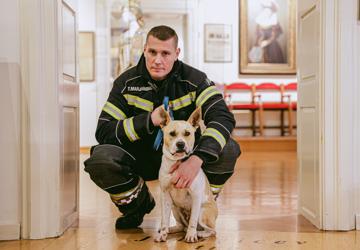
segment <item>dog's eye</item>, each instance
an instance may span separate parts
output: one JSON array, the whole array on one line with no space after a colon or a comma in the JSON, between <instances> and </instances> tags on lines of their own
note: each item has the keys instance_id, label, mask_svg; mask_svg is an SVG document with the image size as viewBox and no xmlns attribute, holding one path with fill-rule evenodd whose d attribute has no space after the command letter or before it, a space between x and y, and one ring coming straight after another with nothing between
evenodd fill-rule
<instances>
[{"instance_id":1,"label":"dog's eye","mask_svg":"<svg viewBox=\"0 0 360 250\"><path fill-rule=\"evenodd\" d=\"M190 134L190 132L189 131L185 131L184 134L184 136L189 136Z\"/></svg>"},{"instance_id":2,"label":"dog's eye","mask_svg":"<svg viewBox=\"0 0 360 250\"><path fill-rule=\"evenodd\" d=\"M171 131L169 134L170 136L175 137L176 136L176 132L175 131Z\"/></svg>"}]
</instances>

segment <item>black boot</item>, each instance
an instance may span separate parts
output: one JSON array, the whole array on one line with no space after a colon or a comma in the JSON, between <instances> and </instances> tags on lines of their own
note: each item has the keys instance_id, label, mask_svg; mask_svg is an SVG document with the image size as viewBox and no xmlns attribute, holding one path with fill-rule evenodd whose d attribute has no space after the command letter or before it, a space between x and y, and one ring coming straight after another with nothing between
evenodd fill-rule
<instances>
[{"instance_id":1,"label":"black boot","mask_svg":"<svg viewBox=\"0 0 360 250\"><path fill-rule=\"evenodd\" d=\"M116 229L125 229L136 228L143 222L143 218L146 214L150 213L155 206L155 201L153 197L149 191L146 185L144 184L137 198L130 203L126 205L119 205L118 208L123 215L117 219L115 225Z\"/></svg>"}]
</instances>

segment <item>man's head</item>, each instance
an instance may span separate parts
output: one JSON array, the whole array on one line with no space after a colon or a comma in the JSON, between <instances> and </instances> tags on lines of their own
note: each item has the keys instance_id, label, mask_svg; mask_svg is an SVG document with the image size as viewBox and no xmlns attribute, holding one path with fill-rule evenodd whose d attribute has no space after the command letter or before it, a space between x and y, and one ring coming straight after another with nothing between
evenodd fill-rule
<instances>
[{"instance_id":1,"label":"man's head","mask_svg":"<svg viewBox=\"0 0 360 250\"><path fill-rule=\"evenodd\" d=\"M146 63L146 67L152 79L157 80L161 80L165 79L172 69L175 62L178 58L180 51L178 47L178 37L175 31L171 28L167 26L161 25L163 26L157 26L152 28L147 35L146 41L144 49L144 54Z\"/></svg>"}]
</instances>

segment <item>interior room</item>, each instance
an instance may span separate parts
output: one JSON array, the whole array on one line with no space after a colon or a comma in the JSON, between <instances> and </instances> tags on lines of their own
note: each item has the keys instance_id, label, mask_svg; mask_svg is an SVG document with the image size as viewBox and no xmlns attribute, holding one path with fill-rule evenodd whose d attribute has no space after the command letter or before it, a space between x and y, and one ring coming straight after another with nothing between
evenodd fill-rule
<instances>
[{"instance_id":1,"label":"interior room","mask_svg":"<svg viewBox=\"0 0 360 250\"><path fill-rule=\"evenodd\" d=\"M358 127L360 123L359 87L360 77L360 1L235 0L218 2L209 0L81 0L22 1L16 0L0 2L0 31L7 35L0 43L0 74L5 82L0 86L1 114L6 119L1 128L1 137L0 214L0 249L359 249L358 232L360 225L360 173L358 166L360 151ZM120 76L125 77L133 69L138 69L146 48L147 34L152 28L161 25L170 26L177 34L179 51L178 60L206 74L206 81L221 98L227 111L234 117L235 125L229 136L241 147L241 155L237 159L231 176L224 185L216 185L221 191L214 196L218 212L215 227L216 235L190 243L186 242L186 232L169 233L165 242L155 242L163 227L162 190L159 180L145 180L146 184L155 201L155 207L146 214L139 226L129 229L116 228L118 218L125 215L114 200L115 195L101 188L85 168L84 162L93 154L97 144L114 144L99 142L99 124L112 117L118 120L115 131L116 147L126 147L119 138L118 125L124 123L124 133L131 142L139 137L132 121L108 96ZM125 96L127 104L141 109L150 100ZM202 137L206 137L213 128L210 123L203 121ZM175 99L170 99L169 108L176 112ZM149 114L150 120L157 107L152 102ZM136 199L138 195L135 191L125 199ZM149 83L156 82L148 68ZM175 225L176 219L172 213L169 224ZM184 107L184 101L185 95L178 97ZM203 109L203 119L212 105L207 110ZM213 134L212 139L215 144L219 142ZM196 97L191 104L197 106ZM122 196L127 190L115 194ZM217 130L220 140L223 135Z\"/></svg>"}]
</instances>

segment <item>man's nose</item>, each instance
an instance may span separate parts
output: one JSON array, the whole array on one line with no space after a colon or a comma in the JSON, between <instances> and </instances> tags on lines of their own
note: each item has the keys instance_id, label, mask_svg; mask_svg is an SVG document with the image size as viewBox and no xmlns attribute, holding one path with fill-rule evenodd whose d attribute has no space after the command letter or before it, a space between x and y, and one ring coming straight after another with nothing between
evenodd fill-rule
<instances>
[{"instance_id":1,"label":"man's nose","mask_svg":"<svg viewBox=\"0 0 360 250\"><path fill-rule=\"evenodd\" d=\"M185 142L181 141L178 141L176 144L177 148L180 149L184 149L185 147Z\"/></svg>"},{"instance_id":2,"label":"man's nose","mask_svg":"<svg viewBox=\"0 0 360 250\"><path fill-rule=\"evenodd\" d=\"M157 54L155 58L155 63L160 64L162 61L161 55L159 54Z\"/></svg>"}]
</instances>

